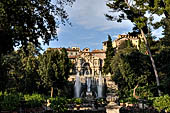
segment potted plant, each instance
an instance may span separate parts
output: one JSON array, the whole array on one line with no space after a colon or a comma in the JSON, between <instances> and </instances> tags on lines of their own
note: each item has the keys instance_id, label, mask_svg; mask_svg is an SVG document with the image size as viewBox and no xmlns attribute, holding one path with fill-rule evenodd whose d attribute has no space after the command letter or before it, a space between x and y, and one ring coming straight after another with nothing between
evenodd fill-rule
<instances>
[{"instance_id":1,"label":"potted plant","mask_svg":"<svg viewBox=\"0 0 170 113\"><path fill-rule=\"evenodd\" d=\"M122 98L120 101L119 99L120 106L123 106L121 107L125 106L125 102Z\"/></svg>"}]
</instances>

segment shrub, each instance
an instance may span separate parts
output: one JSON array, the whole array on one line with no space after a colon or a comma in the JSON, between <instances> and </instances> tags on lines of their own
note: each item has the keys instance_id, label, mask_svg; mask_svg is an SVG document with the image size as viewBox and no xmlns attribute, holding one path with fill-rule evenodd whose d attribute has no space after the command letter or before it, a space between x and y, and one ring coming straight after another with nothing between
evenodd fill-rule
<instances>
[{"instance_id":1,"label":"shrub","mask_svg":"<svg viewBox=\"0 0 170 113\"><path fill-rule=\"evenodd\" d=\"M135 104L139 101L135 98L133 97L128 97L127 100L127 102L134 104Z\"/></svg>"},{"instance_id":2,"label":"shrub","mask_svg":"<svg viewBox=\"0 0 170 113\"><path fill-rule=\"evenodd\" d=\"M67 106L68 100L66 98L62 97L54 97L56 98L51 98L49 99L51 103L50 105L50 109L51 108L55 111L59 112L59 113L63 112L67 110Z\"/></svg>"},{"instance_id":3,"label":"shrub","mask_svg":"<svg viewBox=\"0 0 170 113\"><path fill-rule=\"evenodd\" d=\"M75 98L74 103L79 104L83 103L82 102L82 99L80 98Z\"/></svg>"},{"instance_id":4,"label":"shrub","mask_svg":"<svg viewBox=\"0 0 170 113\"><path fill-rule=\"evenodd\" d=\"M9 93L9 95L6 91L3 95L2 91L0 94L0 102L1 100L0 107L3 109L1 110L8 111L13 111L17 109L18 107L19 109L19 105L21 104L19 104L22 97L22 94L18 93L14 94Z\"/></svg>"},{"instance_id":5,"label":"shrub","mask_svg":"<svg viewBox=\"0 0 170 113\"><path fill-rule=\"evenodd\" d=\"M24 95L24 98L26 102L26 106L30 108L41 107L42 106L42 102L46 100L45 99L44 96L43 96L39 94L34 94L30 95Z\"/></svg>"},{"instance_id":6,"label":"shrub","mask_svg":"<svg viewBox=\"0 0 170 113\"><path fill-rule=\"evenodd\" d=\"M168 95L163 95L165 96L156 97L154 101L153 100L153 105L155 109L156 109L160 112L162 110L167 110L165 111L170 112L170 96Z\"/></svg>"}]
</instances>

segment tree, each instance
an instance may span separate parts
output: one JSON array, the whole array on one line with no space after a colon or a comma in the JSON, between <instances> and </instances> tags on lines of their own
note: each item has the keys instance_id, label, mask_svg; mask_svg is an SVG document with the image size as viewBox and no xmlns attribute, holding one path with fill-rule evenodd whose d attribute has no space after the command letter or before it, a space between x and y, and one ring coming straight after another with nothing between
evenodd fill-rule
<instances>
[{"instance_id":1,"label":"tree","mask_svg":"<svg viewBox=\"0 0 170 113\"><path fill-rule=\"evenodd\" d=\"M3 92L5 91L7 87L7 83L9 79L7 72L8 70L7 69L7 65L8 64L4 63L4 57L1 56L0 63L0 91L4 91Z\"/></svg>"},{"instance_id":2,"label":"tree","mask_svg":"<svg viewBox=\"0 0 170 113\"><path fill-rule=\"evenodd\" d=\"M40 63L38 71L39 74L41 79L41 85L46 89L53 88L53 87L58 89L57 92L58 93L60 88L62 89L64 85L68 78L70 67L69 63L70 63L68 58L67 53L65 49L60 50L54 49L48 49L48 50L44 52L44 54L39 57Z\"/></svg>"},{"instance_id":3,"label":"tree","mask_svg":"<svg viewBox=\"0 0 170 113\"><path fill-rule=\"evenodd\" d=\"M38 51L33 44L30 43L27 47L27 50L30 52L27 54L25 53L23 48L21 47L19 50L15 51L14 51L10 54L4 56L3 60L3 64L6 65L6 71L4 72L7 72L6 77L7 75L10 80L10 83L6 82L7 85L9 85L8 88L11 88L15 89L17 91L25 93L29 93L38 92L38 88L39 76L37 72L38 67L39 63L38 60L37 55L39 55L39 53ZM7 89L9 90L11 89Z\"/></svg>"},{"instance_id":4,"label":"tree","mask_svg":"<svg viewBox=\"0 0 170 113\"><path fill-rule=\"evenodd\" d=\"M107 74L111 72L110 62L113 56L114 56L114 52L115 52L113 47L112 46L112 40L110 35L108 35L107 47L106 52L106 57L104 61L106 62L104 62L103 71L106 75Z\"/></svg>"},{"instance_id":5,"label":"tree","mask_svg":"<svg viewBox=\"0 0 170 113\"><path fill-rule=\"evenodd\" d=\"M5 67L1 65L4 62L1 62L2 60L2 55L5 55L13 51L15 46L23 45L22 46L23 48L26 53L28 53L27 46L28 46L30 42L37 47L40 47L40 40L41 38L44 44L48 44L50 40L57 39L57 29L61 23L63 24L68 23L70 24L68 20L68 15L65 9L66 4L71 6L75 0L53 0L55 1L49 0L0 0L0 64L0 78L6 78L4 74L5 74ZM0 86L5 86L2 84L0 84Z\"/></svg>"},{"instance_id":6,"label":"tree","mask_svg":"<svg viewBox=\"0 0 170 113\"><path fill-rule=\"evenodd\" d=\"M40 80L39 78L40 78L37 71L38 69L39 63L38 59L38 55L40 55L38 48L37 50L36 47L31 43L29 43L27 47L28 52L27 55L24 51L24 48L20 48L22 49L18 50L18 54L20 55L22 66L24 72L23 73L23 77L21 83L20 81L20 85L24 86L22 91L25 93L29 93L38 92L38 87L37 87ZM21 71L22 73L22 70Z\"/></svg>"},{"instance_id":7,"label":"tree","mask_svg":"<svg viewBox=\"0 0 170 113\"><path fill-rule=\"evenodd\" d=\"M164 47L164 46L160 49L159 54L158 52L155 56L156 62L158 66L158 70L160 78L161 84L160 83L161 88L159 89L165 94L169 94L170 96L169 84L170 86L170 71L169 73L170 67L170 59L169 61L170 57L170 53L169 55L170 51L170 47Z\"/></svg>"},{"instance_id":8,"label":"tree","mask_svg":"<svg viewBox=\"0 0 170 113\"><path fill-rule=\"evenodd\" d=\"M149 18L147 18L146 13L149 9L147 8L151 6L150 1L138 0L129 0L131 1L125 0L110 0L109 4L108 2L107 5L107 6L115 12L120 12L118 19L111 15L106 15L106 17L110 20L114 21L117 20L119 22L123 21L121 20L127 19L131 21L131 22L135 24L134 31L135 32L139 34L139 33L141 34L143 39L144 39L145 44L150 57L154 71L156 79L156 81L158 89L158 94L161 95L159 88L159 86L160 86L158 73L156 67L155 62L153 58L149 47L148 42L145 34L149 33L148 32L148 22ZM114 2L111 2L112 1Z\"/></svg>"},{"instance_id":9,"label":"tree","mask_svg":"<svg viewBox=\"0 0 170 113\"><path fill-rule=\"evenodd\" d=\"M160 27L164 28L163 29L163 33L164 37L161 40L161 45L166 46L170 46L169 44L170 40L169 37L170 33L170 29L169 24L170 26L169 22L170 24L170 1L168 0L153 0L149 2L149 6L148 8L150 12L151 13L155 15L162 16L163 14L163 16L160 21L156 22L157 23L152 23L152 24L154 27L156 29ZM153 16L151 16L151 20L153 20Z\"/></svg>"},{"instance_id":10,"label":"tree","mask_svg":"<svg viewBox=\"0 0 170 113\"><path fill-rule=\"evenodd\" d=\"M112 58L111 65L112 68L111 69L112 78L118 86L118 91L120 95L120 98L126 98L130 96L129 91L130 91L138 85L141 87L145 87L148 89L142 93L147 93L151 91L150 86L154 85L153 83L151 65L149 64L148 57L139 52L137 49L133 48L124 48L126 49L119 50L119 52ZM150 94L146 95L144 96L150 96L148 95Z\"/></svg>"},{"instance_id":11,"label":"tree","mask_svg":"<svg viewBox=\"0 0 170 113\"><path fill-rule=\"evenodd\" d=\"M0 43L0 48L1 52L6 52L13 49L14 46L17 46L21 44L23 45L24 49L26 49L26 47L30 42L34 44L37 47L41 46L40 45L40 40L39 42L40 37L42 39L44 43L48 44L50 40L57 39L56 34L57 36L57 27L58 29L60 23L64 24L69 21L68 20L68 15L64 7L67 5L72 5L72 3L76 0L58 0L54 1L48 0L1 0L0 3L0 38L1 36Z\"/></svg>"}]
</instances>

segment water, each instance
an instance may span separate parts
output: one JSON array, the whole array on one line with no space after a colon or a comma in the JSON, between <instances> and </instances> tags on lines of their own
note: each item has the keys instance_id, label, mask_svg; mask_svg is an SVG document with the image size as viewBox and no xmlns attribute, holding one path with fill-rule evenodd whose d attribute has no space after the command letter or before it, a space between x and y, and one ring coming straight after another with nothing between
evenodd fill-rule
<instances>
[{"instance_id":1,"label":"water","mask_svg":"<svg viewBox=\"0 0 170 113\"><path fill-rule=\"evenodd\" d=\"M88 76L87 81L87 92L90 92L91 90L91 80Z\"/></svg>"},{"instance_id":2,"label":"water","mask_svg":"<svg viewBox=\"0 0 170 113\"><path fill-rule=\"evenodd\" d=\"M103 79L101 75L101 73L100 71L99 77L98 86L97 87L98 97L103 97L103 84L102 79Z\"/></svg>"},{"instance_id":3,"label":"water","mask_svg":"<svg viewBox=\"0 0 170 113\"><path fill-rule=\"evenodd\" d=\"M104 89L103 84L103 79L101 73L102 72L100 72L98 80L98 81L97 83L95 79L94 81L92 77L92 79L89 77L86 78L87 82L86 81L87 88L87 92L91 92L92 91L91 86L96 85L97 89L96 94L97 92L97 97L100 98L104 97L103 96L103 89L104 91L103 87ZM74 87L74 97L79 98L80 98L81 92L81 85L79 73L77 73L76 78L75 84ZM87 71L85 74L87 75Z\"/></svg>"},{"instance_id":4,"label":"water","mask_svg":"<svg viewBox=\"0 0 170 113\"><path fill-rule=\"evenodd\" d=\"M80 79L79 72L77 72L76 79L74 87L74 97L79 98L80 97L81 85Z\"/></svg>"}]
</instances>

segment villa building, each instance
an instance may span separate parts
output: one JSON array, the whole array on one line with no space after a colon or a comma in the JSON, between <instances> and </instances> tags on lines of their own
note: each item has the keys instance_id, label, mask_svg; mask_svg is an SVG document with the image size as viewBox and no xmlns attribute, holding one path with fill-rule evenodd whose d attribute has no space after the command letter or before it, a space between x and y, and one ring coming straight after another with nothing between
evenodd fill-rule
<instances>
[{"instance_id":1,"label":"villa building","mask_svg":"<svg viewBox=\"0 0 170 113\"><path fill-rule=\"evenodd\" d=\"M77 47L73 47L71 48L67 48L68 56L71 60L74 65L74 69L73 67L72 72L74 74L76 74L78 70L79 71L81 75L87 74L88 75L99 75L100 71L101 71L104 64L104 60L106 56L105 55L105 51L103 49L99 50L96 49L91 51L90 50L89 48L84 48L83 50L79 50L81 49Z\"/></svg>"},{"instance_id":2,"label":"villa building","mask_svg":"<svg viewBox=\"0 0 170 113\"><path fill-rule=\"evenodd\" d=\"M68 58L70 59L74 66L73 67L70 71L74 76L78 71L80 74L81 75L89 75L98 76L102 70L102 68L104 65L104 59L106 58L106 54L105 54L107 47L107 41L103 42L103 49L97 49L90 51L90 49L89 48L85 48L82 50L80 50L80 47L76 47L66 48L68 54ZM115 47L117 51L119 47L124 41L129 40L133 43L131 44L138 49L139 49L139 42L140 40L143 41L141 37L143 37L140 35L136 36L136 37L128 35L118 35L118 38L114 40L113 39L112 45L114 49ZM56 49L60 50L62 48L54 48L52 49Z\"/></svg>"},{"instance_id":3,"label":"villa building","mask_svg":"<svg viewBox=\"0 0 170 113\"><path fill-rule=\"evenodd\" d=\"M114 40L113 40L112 44L113 48L114 48L118 49L121 44L127 40L130 40L133 46L137 48L138 50L139 48L139 41L143 41L142 35L141 34L136 36L126 35L118 35L118 38ZM103 42L103 50L106 51L107 47L107 41Z\"/></svg>"}]
</instances>

